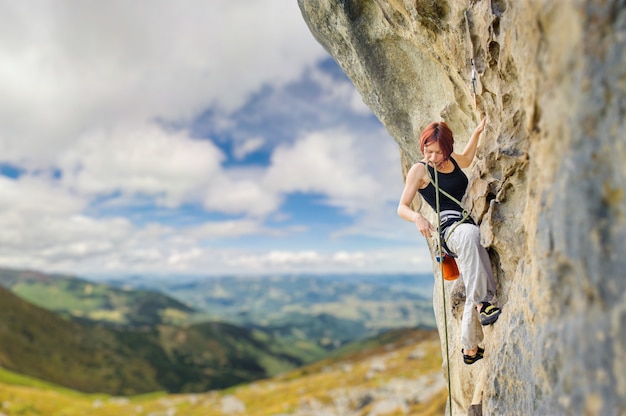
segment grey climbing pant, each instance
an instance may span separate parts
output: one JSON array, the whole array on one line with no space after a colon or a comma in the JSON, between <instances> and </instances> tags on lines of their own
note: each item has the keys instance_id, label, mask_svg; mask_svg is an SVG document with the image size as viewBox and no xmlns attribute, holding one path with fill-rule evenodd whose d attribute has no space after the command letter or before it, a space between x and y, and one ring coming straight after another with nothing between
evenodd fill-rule
<instances>
[{"instance_id":1,"label":"grey climbing pant","mask_svg":"<svg viewBox=\"0 0 626 416\"><path fill-rule=\"evenodd\" d=\"M480 242L480 235L478 226L472 224L462 223L455 227L450 227L446 232L447 245L457 256L456 260L465 288L466 297L462 320L462 344L464 349L469 350L476 348L483 339L483 333L478 312L476 308L482 301L491 302L496 293L496 286L488 253Z\"/></svg>"}]
</instances>

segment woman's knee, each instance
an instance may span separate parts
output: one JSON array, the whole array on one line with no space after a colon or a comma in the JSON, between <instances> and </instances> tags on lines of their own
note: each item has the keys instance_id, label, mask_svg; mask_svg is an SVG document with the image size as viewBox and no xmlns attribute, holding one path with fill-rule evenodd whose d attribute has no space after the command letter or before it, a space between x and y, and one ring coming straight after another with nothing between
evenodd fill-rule
<instances>
[{"instance_id":1,"label":"woman's knee","mask_svg":"<svg viewBox=\"0 0 626 416\"><path fill-rule=\"evenodd\" d=\"M462 240L464 244L480 245L480 231L478 226L471 224L463 224L459 226L459 231L461 235Z\"/></svg>"}]
</instances>

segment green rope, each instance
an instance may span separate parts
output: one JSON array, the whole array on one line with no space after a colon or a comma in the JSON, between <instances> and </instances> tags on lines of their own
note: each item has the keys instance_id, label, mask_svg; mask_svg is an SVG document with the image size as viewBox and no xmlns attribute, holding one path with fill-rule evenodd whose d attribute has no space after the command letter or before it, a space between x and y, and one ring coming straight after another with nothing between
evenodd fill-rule
<instances>
[{"instance_id":1,"label":"green rope","mask_svg":"<svg viewBox=\"0 0 626 416\"><path fill-rule=\"evenodd\" d=\"M437 232L439 236L439 246L438 248L442 294L444 317L446 348L447 377L447 381L449 394L449 402L450 416L452 416L452 392L451 387L450 364L449 344L448 331L447 316L446 295L443 274L443 258L442 237L440 231L441 212L440 211L439 192L437 166L433 164L435 180L434 181L436 201L437 221L438 225L437 228ZM430 173L426 165L426 171L430 178Z\"/></svg>"},{"instance_id":2,"label":"green rope","mask_svg":"<svg viewBox=\"0 0 626 416\"><path fill-rule=\"evenodd\" d=\"M431 175L427 165L426 172L435 188L436 211L437 215L438 250L441 278L442 295L444 314L445 335L446 343L447 377L449 396L449 402L450 416L452 416L452 398L450 368L449 345L447 318L447 312L445 286L445 282L443 276L443 242L447 243L449 238L457 227L465 221L469 216L469 212L463 208L462 217L448 232L448 236L444 241L444 237L441 232L441 214L439 197L440 193L446 196L461 207L463 206L460 201L445 191L439 188L438 181L438 172L435 164L433 164L434 176L434 180Z\"/></svg>"}]
</instances>

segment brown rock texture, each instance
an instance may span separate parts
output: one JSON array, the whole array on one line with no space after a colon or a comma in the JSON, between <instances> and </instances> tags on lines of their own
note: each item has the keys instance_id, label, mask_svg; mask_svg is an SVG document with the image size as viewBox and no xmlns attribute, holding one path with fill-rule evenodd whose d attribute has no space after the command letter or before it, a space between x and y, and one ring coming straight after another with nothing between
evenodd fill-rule
<instances>
[{"instance_id":1,"label":"brown rock texture","mask_svg":"<svg viewBox=\"0 0 626 416\"><path fill-rule=\"evenodd\" d=\"M447 414L524 415L626 415L626 59L626 0L433 1L421 0L299 0L300 9L313 35L337 61L402 150L403 172L422 157L417 140L420 131L431 121L445 120L454 132L459 152L484 113L489 123L481 139L476 160L466 172L471 182L464 203L479 223L484 245L488 248L498 284L498 302L504 311L496 325L485 329L486 358L469 367L461 363L459 304L464 296L461 280L446 285L452 405ZM447 374L441 283L437 267L434 299L444 358L444 378ZM471 84L472 60L476 71L475 98ZM421 207L424 214L433 215L429 207Z\"/></svg>"}]
</instances>

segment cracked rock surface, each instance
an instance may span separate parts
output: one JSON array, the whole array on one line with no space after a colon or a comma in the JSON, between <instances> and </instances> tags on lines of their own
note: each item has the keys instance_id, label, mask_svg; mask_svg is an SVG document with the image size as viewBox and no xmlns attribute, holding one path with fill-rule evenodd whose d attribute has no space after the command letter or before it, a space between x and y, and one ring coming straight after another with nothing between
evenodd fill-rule
<instances>
[{"instance_id":1,"label":"cracked rock surface","mask_svg":"<svg viewBox=\"0 0 626 416\"><path fill-rule=\"evenodd\" d=\"M461 281L446 283L450 348L450 365L454 414L518 415L571 414L626 414L626 59L626 5L623 0L537 0L521 2L502 0L446 1L406 0L299 0L300 9L313 35L330 52L401 149L404 172L421 157L417 140L419 133L430 121L445 120L455 133L456 151L460 151L484 113L489 123L481 139L476 159L468 170L470 185L464 203L481 227L482 242L489 250L498 286L498 302L504 311L495 326L485 328L485 359L469 367L461 363L460 316L456 310L464 295ZM433 297L442 344L445 348L441 288L438 276ZM430 207L420 207L417 199L415 208L432 217ZM473 90L471 82L472 62L477 75Z\"/></svg>"}]
</instances>

